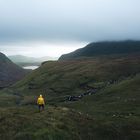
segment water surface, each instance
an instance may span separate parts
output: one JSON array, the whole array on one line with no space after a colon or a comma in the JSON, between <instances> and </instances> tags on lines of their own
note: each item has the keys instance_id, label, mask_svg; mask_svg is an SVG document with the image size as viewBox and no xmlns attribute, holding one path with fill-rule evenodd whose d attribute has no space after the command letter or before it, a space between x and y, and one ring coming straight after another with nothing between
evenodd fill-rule
<instances>
[{"instance_id":1,"label":"water surface","mask_svg":"<svg viewBox=\"0 0 140 140\"><path fill-rule=\"evenodd\" d=\"M26 66L22 68L27 69L32 69L33 70L38 68L40 66Z\"/></svg>"}]
</instances>

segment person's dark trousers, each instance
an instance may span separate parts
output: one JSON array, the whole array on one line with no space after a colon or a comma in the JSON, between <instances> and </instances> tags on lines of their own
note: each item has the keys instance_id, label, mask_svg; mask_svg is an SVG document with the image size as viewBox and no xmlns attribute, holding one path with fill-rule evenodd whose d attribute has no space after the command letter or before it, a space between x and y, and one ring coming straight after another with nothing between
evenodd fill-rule
<instances>
[{"instance_id":1,"label":"person's dark trousers","mask_svg":"<svg viewBox=\"0 0 140 140\"><path fill-rule=\"evenodd\" d=\"M40 104L42 105L38 105L39 109L39 111L44 110L44 104Z\"/></svg>"}]
</instances>

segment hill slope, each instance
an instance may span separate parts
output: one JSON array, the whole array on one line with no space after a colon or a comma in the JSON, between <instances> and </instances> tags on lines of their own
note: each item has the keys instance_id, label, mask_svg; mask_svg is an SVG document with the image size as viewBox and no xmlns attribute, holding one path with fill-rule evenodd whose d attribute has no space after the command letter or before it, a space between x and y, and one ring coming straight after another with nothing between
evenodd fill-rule
<instances>
[{"instance_id":1,"label":"hill slope","mask_svg":"<svg viewBox=\"0 0 140 140\"><path fill-rule=\"evenodd\" d=\"M19 80L21 80L27 73L27 71L26 71L15 64L4 55L5 54L0 53L0 88L6 87L12 84L13 84Z\"/></svg>"},{"instance_id":2,"label":"hill slope","mask_svg":"<svg viewBox=\"0 0 140 140\"><path fill-rule=\"evenodd\" d=\"M140 95L140 55L135 56L133 55L122 57L98 57L91 59L79 60L48 62L44 62L41 67L34 71L22 80L17 83L12 87L1 91L0 98L0 110L1 114L0 123L1 126L0 131L0 136L4 139L8 139L12 137L14 139L38 139L45 140L43 139L53 140L61 139L92 140L90 139L99 140L139 140L140 136L140 121L139 117L140 113L139 109ZM46 111L39 113L37 112L36 99L39 94L44 94L46 101ZM68 100L72 96L76 96L79 100ZM7 107L3 107L5 102L7 103ZM79 99L79 95L83 95Z\"/></svg>"},{"instance_id":3,"label":"hill slope","mask_svg":"<svg viewBox=\"0 0 140 140\"><path fill-rule=\"evenodd\" d=\"M13 88L18 90L14 92L16 92L23 95L37 95L41 93L46 95L48 100L55 99L60 101L66 99L66 97L74 95L79 95L82 93L86 92L90 89L99 89L104 87L108 84L111 84L124 79L130 76L133 76L140 72L140 57L138 54L138 56L118 57L112 59L108 58L100 59L101 58L83 60L69 61L64 61L48 62L44 63L41 67L32 72L32 73L16 84Z\"/></svg>"},{"instance_id":4,"label":"hill slope","mask_svg":"<svg viewBox=\"0 0 140 140\"><path fill-rule=\"evenodd\" d=\"M44 110L46 111L40 113L38 112L36 107L32 106L27 106L29 107L15 107L3 108L5 109L0 108L0 126L1 124L0 131L0 136L1 140L7 140L5 139L16 140L26 140L24 139L33 140L59 140L57 139L64 140L76 140L80 139L82 140L87 139L91 139L93 138L92 129L92 125L93 119L83 114L79 114L78 112L62 107L53 107L49 106ZM69 117L72 115L74 117Z\"/></svg>"},{"instance_id":5,"label":"hill slope","mask_svg":"<svg viewBox=\"0 0 140 140\"><path fill-rule=\"evenodd\" d=\"M117 57L111 58L107 57L103 58L98 58L81 60L79 59L75 61L74 60L68 61L44 62L41 67L40 67L34 71L22 80L17 83L12 88L11 86L11 90L17 95L21 96L25 96L25 98L19 103L22 104L34 104L34 100L39 94L43 94L47 100L50 104L55 104L63 102L68 101L67 99L72 96L75 96L79 98L75 100L79 100L81 99L77 96L82 96L91 93L93 94L97 92L97 93L105 89L103 88L110 87L110 89L112 85L117 85L122 82L127 80L128 78L133 79L136 75L140 74L140 55L135 56L133 55L128 55L130 56L121 57ZM124 90L128 89L124 86ZM115 96L117 95L112 94ZM131 90L131 85L130 88Z\"/></svg>"},{"instance_id":6,"label":"hill slope","mask_svg":"<svg viewBox=\"0 0 140 140\"><path fill-rule=\"evenodd\" d=\"M91 43L86 46L87 47L82 48L70 53L63 55L58 59L61 60L66 60L79 58L84 57L92 57L104 55L124 55L128 54L137 53L139 52L140 54L140 41L115 41L117 42L113 41L115 42L101 42Z\"/></svg>"},{"instance_id":7,"label":"hill slope","mask_svg":"<svg viewBox=\"0 0 140 140\"><path fill-rule=\"evenodd\" d=\"M102 125L98 126L97 132L102 133L100 132L104 131L104 134L108 132L108 136L114 135L112 133L114 132L116 138L111 138L114 139L129 139L131 140L136 139L138 140L140 137L140 117L139 119L140 113L140 109L139 111L140 106L139 101L140 103L140 75L136 75L135 77L126 79L119 83L108 86L104 89L102 90L98 93L93 95L87 96L79 101L77 102L67 102L63 103L63 107L64 105L69 108L73 108L79 111L90 114L91 115L95 118L100 121ZM107 138L107 133L104 138L103 137L103 134L101 134L102 139L105 139L106 136Z\"/></svg>"}]
</instances>

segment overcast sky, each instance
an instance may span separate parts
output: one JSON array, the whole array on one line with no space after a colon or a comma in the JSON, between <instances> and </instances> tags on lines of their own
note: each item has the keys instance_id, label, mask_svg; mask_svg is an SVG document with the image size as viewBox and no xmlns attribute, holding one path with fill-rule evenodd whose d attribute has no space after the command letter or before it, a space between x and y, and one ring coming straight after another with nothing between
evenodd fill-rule
<instances>
[{"instance_id":1,"label":"overcast sky","mask_svg":"<svg viewBox=\"0 0 140 140\"><path fill-rule=\"evenodd\" d=\"M80 47L83 47L90 42L96 41L109 40L120 40L131 39L140 40L140 0L0 0L0 50L8 55L19 54L37 56L59 56L64 53L72 51Z\"/></svg>"}]
</instances>

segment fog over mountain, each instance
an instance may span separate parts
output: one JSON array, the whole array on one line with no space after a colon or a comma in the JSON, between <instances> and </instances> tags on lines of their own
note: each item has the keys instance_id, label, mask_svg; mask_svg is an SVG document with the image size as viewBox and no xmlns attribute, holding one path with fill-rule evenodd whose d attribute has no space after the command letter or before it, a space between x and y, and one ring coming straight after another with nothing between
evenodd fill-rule
<instances>
[{"instance_id":1,"label":"fog over mountain","mask_svg":"<svg viewBox=\"0 0 140 140\"><path fill-rule=\"evenodd\" d=\"M96 40L121 39L129 38L136 39L134 38L140 39L139 28L140 20L139 16L140 12L139 5L140 5L140 1L136 0L122 0L124 1L119 0L115 1L109 0L103 1L105 0L73 0L69 1L63 0L55 1L57 0L46 0L48 1L32 0L28 1L28 0L21 1L15 0L10 1L0 1L0 8L0 40L4 41L17 40L15 41L22 40L27 40L31 39L44 40L48 39L49 40L56 39L88 41L88 42Z\"/></svg>"},{"instance_id":2,"label":"fog over mountain","mask_svg":"<svg viewBox=\"0 0 140 140\"><path fill-rule=\"evenodd\" d=\"M140 20L139 16L140 12L139 4L140 6L140 1L136 0L116 0L118 1L109 0L103 1L105 0L73 0L69 1L63 0L55 1L57 0L42 0L44 1L36 0L26 0L22 1L16 0L0 1L0 51L1 51L9 55L13 55L16 54L15 50L18 50L18 54L24 55L23 52L23 46L28 48L32 47L36 48L35 45L39 48L43 50L45 45L46 50L44 56L49 56L48 53L52 56L59 56L63 54L74 50L80 47L83 47L90 42L108 40L124 40L128 39L139 40L140 38ZM35 51L30 49L30 52L34 52L27 55L29 56L35 56L39 49L35 49ZM57 51L52 54L53 50ZM13 51L15 53L8 53ZM71 45L65 45L69 43ZM54 48L52 50L49 48ZM38 53L43 53L42 51Z\"/></svg>"}]
</instances>

